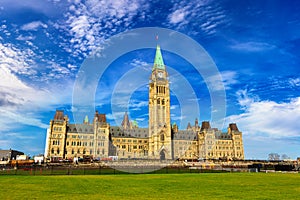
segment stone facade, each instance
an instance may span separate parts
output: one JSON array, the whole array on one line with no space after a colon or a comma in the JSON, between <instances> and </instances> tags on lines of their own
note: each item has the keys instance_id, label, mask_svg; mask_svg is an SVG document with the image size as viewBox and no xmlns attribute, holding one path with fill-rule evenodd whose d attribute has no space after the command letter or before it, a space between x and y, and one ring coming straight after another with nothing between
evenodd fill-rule
<instances>
[{"instance_id":1,"label":"stone facade","mask_svg":"<svg viewBox=\"0 0 300 200\"><path fill-rule=\"evenodd\" d=\"M47 131L45 157L55 160L60 159L72 159L75 157L90 157L95 159L106 158L110 156L118 156L119 159L158 159L162 160L183 159L236 159L240 160L244 159L244 152L242 134L238 129L237 124L229 124L227 132L223 132L215 128L210 128L210 123L206 121L199 125L197 118L193 126L189 123L186 130L178 130L176 123L171 126L170 111L170 95L168 74L162 58L160 47L157 46L155 58L149 83L149 128L139 128L135 122L130 122L128 114L126 112L120 126L111 126L106 120L105 114L99 114L97 110L91 123L86 116L82 124L70 124L68 117L64 115L63 111L56 111L54 119L50 121L50 125Z\"/></svg>"}]
</instances>

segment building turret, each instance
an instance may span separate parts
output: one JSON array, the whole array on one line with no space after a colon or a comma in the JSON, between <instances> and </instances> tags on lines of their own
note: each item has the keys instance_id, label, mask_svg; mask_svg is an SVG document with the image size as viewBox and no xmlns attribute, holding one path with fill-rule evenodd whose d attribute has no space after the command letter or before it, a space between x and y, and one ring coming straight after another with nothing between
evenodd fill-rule
<instances>
[{"instance_id":1,"label":"building turret","mask_svg":"<svg viewBox=\"0 0 300 200\"><path fill-rule=\"evenodd\" d=\"M60 110L56 110L56 112L54 116L54 121L58 122L61 121L61 122L64 121L64 111Z\"/></svg>"},{"instance_id":2,"label":"building turret","mask_svg":"<svg viewBox=\"0 0 300 200\"><path fill-rule=\"evenodd\" d=\"M174 122L172 126L172 129L174 133L177 133L178 131L178 125Z\"/></svg>"},{"instance_id":3,"label":"building turret","mask_svg":"<svg viewBox=\"0 0 300 200\"><path fill-rule=\"evenodd\" d=\"M191 130L192 128L191 123L190 125L190 121L189 123L188 121L187 130Z\"/></svg>"},{"instance_id":4,"label":"building turret","mask_svg":"<svg viewBox=\"0 0 300 200\"><path fill-rule=\"evenodd\" d=\"M96 111L94 117L94 123L97 122L102 124L106 124L106 115L104 114L99 114L98 111Z\"/></svg>"},{"instance_id":5,"label":"building turret","mask_svg":"<svg viewBox=\"0 0 300 200\"><path fill-rule=\"evenodd\" d=\"M201 127L201 131L211 129L211 127L209 121L203 121Z\"/></svg>"},{"instance_id":6,"label":"building turret","mask_svg":"<svg viewBox=\"0 0 300 200\"><path fill-rule=\"evenodd\" d=\"M195 122L195 129L198 129L199 125L198 123L198 119L196 117Z\"/></svg>"},{"instance_id":7,"label":"building turret","mask_svg":"<svg viewBox=\"0 0 300 200\"><path fill-rule=\"evenodd\" d=\"M230 125L229 123L228 132L228 133L237 132L239 132L239 130L236 124L237 123L231 123Z\"/></svg>"}]
</instances>

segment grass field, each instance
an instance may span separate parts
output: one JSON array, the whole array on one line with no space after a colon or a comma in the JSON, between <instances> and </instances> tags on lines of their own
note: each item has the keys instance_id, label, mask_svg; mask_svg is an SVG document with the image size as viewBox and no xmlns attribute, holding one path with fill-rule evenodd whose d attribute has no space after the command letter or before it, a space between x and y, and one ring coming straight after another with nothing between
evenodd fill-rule
<instances>
[{"instance_id":1,"label":"grass field","mask_svg":"<svg viewBox=\"0 0 300 200\"><path fill-rule=\"evenodd\" d=\"M147 174L125 175L88 175L84 176L80 175L72 176L19 176L12 175L0 176L0 199L90 199L187 199L300 199L300 174L278 174L248 173L207 173L203 174Z\"/></svg>"}]
</instances>

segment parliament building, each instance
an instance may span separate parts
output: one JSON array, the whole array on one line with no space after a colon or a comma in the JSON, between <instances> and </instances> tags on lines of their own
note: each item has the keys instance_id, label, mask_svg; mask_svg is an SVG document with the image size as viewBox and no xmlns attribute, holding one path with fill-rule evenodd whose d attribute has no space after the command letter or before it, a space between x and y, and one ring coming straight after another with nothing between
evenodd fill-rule
<instances>
[{"instance_id":1,"label":"parliament building","mask_svg":"<svg viewBox=\"0 0 300 200\"><path fill-rule=\"evenodd\" d=\"M149 87L149 124L148 128L140 128L135 121L131 122L126 111L123 120L120 126L110 126L106 119L106 115L96 112L92 121L85 117L82 124L70 124L68 118L63 111L57 110L53 118L47 131L45 151L45 157L52 160L68 159L89 157L95 159L106 159L112 156L119 159L141 159L174 160L178 159L191 160L201 159L208 160L218 159L235 160L244 160L244 151L242 134L235 123L229 124L228 128L226 133L211 127L209 122L205 121L199 124L197 118L192 126L189 122L185 130L179 130L176 124L171 124L170 113L170 91L168 75L159 45L157 47L152 72L150 76Z\"/></svg>"}]
</instances>

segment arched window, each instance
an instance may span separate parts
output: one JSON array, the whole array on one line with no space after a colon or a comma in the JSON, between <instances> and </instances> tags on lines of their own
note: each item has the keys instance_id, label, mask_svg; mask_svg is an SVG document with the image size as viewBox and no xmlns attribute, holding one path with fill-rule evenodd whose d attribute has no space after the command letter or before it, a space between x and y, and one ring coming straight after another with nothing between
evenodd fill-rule
<instances>
[{"instance_id":1,"label":"arched window","mask_svg":"<svg viewBox=\"0 0 300 200\"><path fill-rule=\"evenodd\" d=\"M157 104L160 104L160 99L157 99Z\"/></svg>"},{"instance_id":2,"label":"arched window","mask_svg":"<svg viewBox=\"0 0 300 200\"><path fill-rule=\"evenodd\" d=\"M73 148L71 154L74 154L74 150Z\"/></svg>"},{"instance_id":3,"label":"arched window","mask_svg":"<svg viewBox=\"0 0 300 200\"><path fill-rule=\"evenodd\" d=\"M54 149L52 147L51 152L53 155L54 153Z\"/></svg>"},{"instance_id":4,"label":"arched window","mask_svg":"<svg viewBox=\"0 0 300 200\"><path fill-rule=\"evenodd\" d=\"M164 141L164 134L161 134L161 138L160 136L161 141Z\"/></svg>"},{"instance_id":5,"label":"arched window","mask_svg":"<svg viewBox=\"0 0 300 200\"><path fill-rule=\"evenodd\" d=\"M86 150L84 148L83 153L84 154L86 154Z\"/></svg>"},{"instance_id":6,"label":"arched window","mask_svg":"<svg viewBox=\"0 0 300 200\"><path fill-rule=\"evenodd\" d=\"M58 155L60 153L60 149L58 147L57 152Z\"/></svg>"}]
</instances>

